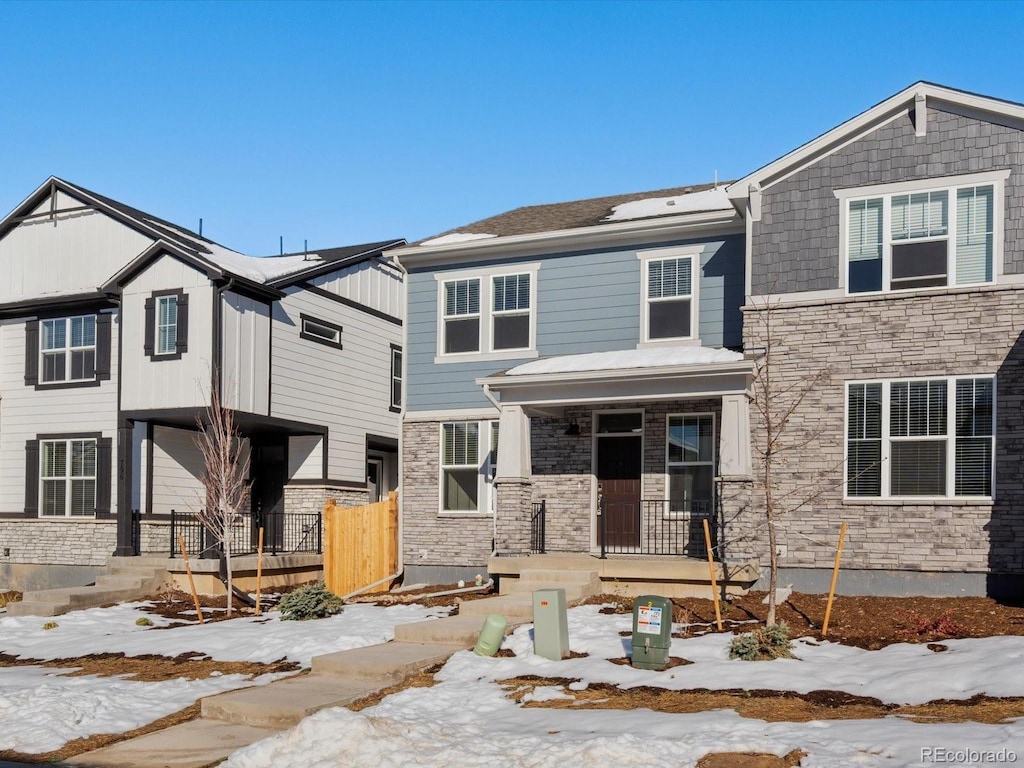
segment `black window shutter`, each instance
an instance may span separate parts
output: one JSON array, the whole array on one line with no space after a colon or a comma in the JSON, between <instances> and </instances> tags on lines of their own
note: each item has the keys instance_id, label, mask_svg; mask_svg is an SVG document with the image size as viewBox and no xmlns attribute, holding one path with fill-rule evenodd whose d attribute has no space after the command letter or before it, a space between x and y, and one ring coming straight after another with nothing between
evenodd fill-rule
<instances>
[{"instance_id":1,"label":"black window shutter","mask_svg":"<svg viewBox=\"0 0 1024 768\"><path fill-rule=\"evenodd\" d=\"M26 441L25 484L25 502L24 513L26 517L38 517L39 513L38 495L39 487L39 443L37 439Z\"/></svg>"},{"instance_id":2,"label":"black window shutter","mask_svg":"<svg viewBox=\"0 0 1024 768\"><path fill-rule=\"evenodd\" d=\"M155 324L155 301L152 297L145 300L144 323L144 353L149 356L153 356L154 352Z\"/></svg>"},{"instance_id":3,"label":"black window shutter","mask_svg":"<svg viewBox=\"0 0 1024 768\"><path fill-rule=\"evenodd\" d=\"M111 347L112 315L108 313L99 313L96 318L96 366L95 371L97 380L109 380L111 376Z\"/></svg>"},{"instance_id":4,"label":"black window shutter","mask_svg":"<svg viewBox=\"0 0 1024 768\"><path fill-rule=\"evenodd\" d=\"M27 386L34 386L38 384L39 340L39 324L38 320L26 321L25 329L26 333L25 356L25 375L24 379Z\"/></svg>"},{"instance_id":5,"label":"black window shutter","mask_svg":"<svg viewBox=\"0 0 1024 768\"><path fill-rule=\"evenodd\" d=\"M97 474L96 489L96 507L95 512L97 517L108 517L111 512L111 485L112 463L112 438L102 437L97 440L97 461L96 470Z\"/></svg>"},{"instance_id":6,"label":"black window shutter","mask_svg":"<svg viewBox=\"0 0 1024 768\"><path fill-rule=\"evenodd\" d=\"M188 309L188 294L182 293L177 296L177 331L176 350L179 354L187 352L188 332L189 324Z\"/></svg>"}]
</instances>

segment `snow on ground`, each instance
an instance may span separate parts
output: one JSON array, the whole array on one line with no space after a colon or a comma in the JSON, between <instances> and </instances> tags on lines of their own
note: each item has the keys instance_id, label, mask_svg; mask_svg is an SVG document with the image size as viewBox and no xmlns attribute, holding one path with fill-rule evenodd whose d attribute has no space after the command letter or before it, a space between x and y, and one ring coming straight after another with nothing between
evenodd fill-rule
<instances>
[{"instance_id":1,"label":"snow on ground","mask_svg":"<svg viewBox=\"0 0 1024 768\"><path fill-rule=\"evenodd\" d=\"M507 698L495 681L524 674L584 680L581 684L539 686L534 699L566 698L589 682L608 682L626 688L642 685L679 689L692 687L794 690L839 689L896 703L968 697L979 691L999 696L1024 695L1024 637L1002 637L944 642L950 650L938 654L922 646L899 644L874 652L827 643L797 643L797 659L754 663L727 659L727 634L673 640L671 652L695 663L658 672L610 664L606 659L624 656L630 639L618 634L631 626L631 616L601 614L595 605L569 611L571 649L590 656L554 662L532 654L532 627L519 628L503 645L516 653L515 658L483 658L466 651L455 654L438 674L435 687L407 689L358 714L344 709L326 710L300 723L296 728L237 751L225 765L234 768L299 766L370 765L456 768L495 764L536 768L575 766L691 766L709 751L765 751L782 755L797 747L811 753L803 764L811 768L920 766L941 761L923 758L922 749L976 750L944 764L963 765L1000 764L998 750L1009 750L1018 758L1024 756L1024 724L986 725L971 723L922 724L898 718L774 723L741 718L732 709L684 715L638 711L523 708Z\"/></svg>"},{"instance_id":2,"label":"snow on ground","mask_svg":"<svg viewBox=\"0 0 1024 768\"><path fill-rule=\"evenodd\" d=\"M0 651L23 658L46 660L101 653L156 654L174 657L187 652L204 653L219 661L270 662L285 658L309 667L312 656L385 642L393 638L395 625L448 614L448 609L405 605L383 608L368 604L348 605L339 616L313 621L281 621L276 610L261 617L236 618L230 621L159 629L173 622L143 611L143 603L127 603L111 607L76 611L52 619L59 625L50 631L41 629L49 619L29 616L0 618ZM283 675L264 675L252 681L243 675L220 675L201 680L180 679L161 682L144 682L114 677L87 676L66 677L58 669L38 667L0 667L0 748L35 754L57 749L69 740L101 733L117 733L136 728L187 707L200 698L236 688L271 682ZM154 627L140 627L134 622L143 615L153 621Z\"/></svg>"}]
</instances>

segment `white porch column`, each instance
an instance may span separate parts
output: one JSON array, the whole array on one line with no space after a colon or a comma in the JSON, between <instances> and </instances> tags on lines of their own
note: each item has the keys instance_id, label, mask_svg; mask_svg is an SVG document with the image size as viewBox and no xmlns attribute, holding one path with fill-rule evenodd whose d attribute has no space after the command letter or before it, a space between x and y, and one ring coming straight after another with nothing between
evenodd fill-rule
<instances>
[{"instance_id":1,"label":"white porch column","mask_svg":"<svg viewBox=\"0 0 1024 768\"><path fill-rule=\"evenodd\" d=\"M499 482L503 480L529 480L532 474L531 463L530 428L530 419L525 414L521 406L503 405L500 412L498 446L498 464L494 479Z\"/></svg>"},{"instance_id":2,"label":"white porch column","mask_svg":"<svg viewBox=\"0 0 1024 768\"><path fill-rule=\"evenodd\" d=\"M719 474L723 477L749 477L752 473L750 437L749 402L746 395L723 395L722 400L722 413L720 433L720 459Z\"/></svg>"}]
</instances>

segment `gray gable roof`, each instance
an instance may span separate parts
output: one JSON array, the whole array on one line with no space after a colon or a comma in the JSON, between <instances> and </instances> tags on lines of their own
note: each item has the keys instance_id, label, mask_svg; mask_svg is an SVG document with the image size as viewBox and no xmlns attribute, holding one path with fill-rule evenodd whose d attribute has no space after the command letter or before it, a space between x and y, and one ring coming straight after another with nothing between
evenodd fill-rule
<instances>
[{"instance_id":1,"label":"gray gable roof","mask_svg":"<svg viewBox=\"0 0 1024 768\"><path fill-rule=\"evenodd\" d=\"M710 183L593 198L550 204L525 206L446 231L426 240L453 234L485 234L498 237L530 234L595 226L607 223L606 219L612 214L614 207L625 203L654 198L673 197L728 186L729 181Z\"/></svg>"}]
</instances>

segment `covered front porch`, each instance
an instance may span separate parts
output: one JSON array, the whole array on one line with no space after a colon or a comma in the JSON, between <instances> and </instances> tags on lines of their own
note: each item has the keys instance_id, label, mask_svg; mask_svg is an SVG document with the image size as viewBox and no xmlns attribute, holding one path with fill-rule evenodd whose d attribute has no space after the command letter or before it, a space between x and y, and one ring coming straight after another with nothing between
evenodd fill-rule
<instances>
[{"instance_id":1,"label":"covered front porch","mask_svg":"<svg viewBox=\"0 0 1024 768\"><path fill-rule=\"evenodd\" d=\"M734 512L731 503L737 487L747 487L751 479L747 390L752 365L740 353L689 346L568 356L530 363L478 381L500 410L494 490L495 540L492 573L503 573L515 567L503 561L534 555L582 554L601 563L619 555L642 575L647 565L637 565L637 556L672 570L702 562L692 578L707 582L706 521L714 560L725 561L727 552L725 529Z\"/></svg>"}]
</instances>

